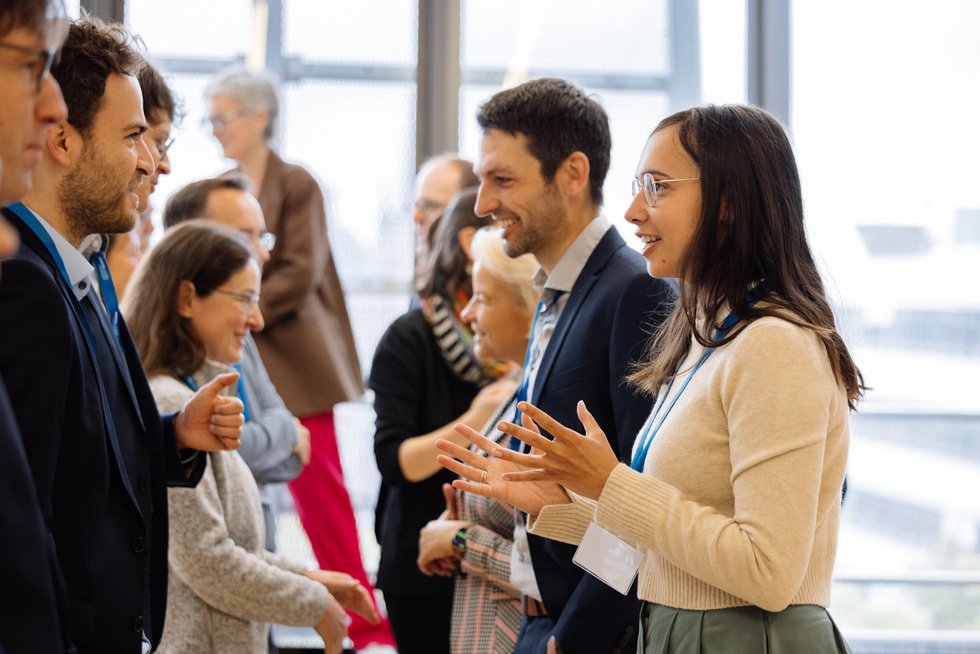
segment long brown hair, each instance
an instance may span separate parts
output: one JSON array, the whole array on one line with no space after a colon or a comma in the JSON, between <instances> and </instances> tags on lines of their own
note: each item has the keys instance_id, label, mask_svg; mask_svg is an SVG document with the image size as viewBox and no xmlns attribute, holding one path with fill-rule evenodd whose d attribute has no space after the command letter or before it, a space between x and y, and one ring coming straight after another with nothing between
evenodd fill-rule
<instances>
[{"instance_id":1,"label":"long brown hair","mask_svg":"<svg viewBox=\"0 0 980 654\"><path fill-rule=\"evenodd\" d=\"M427 263L419 277L417 288L419 296L440 295L451 301L456 297L457 292L461 291L468 299L472 294L472 284L470 272L470 262L459 241L459 234L464 228L471 227L477 230L492 223L490 216L482 217L476 215L475 210L477 191L474 187L461 191L451 200L434 231L432 246Z\"/></svg>"},{"instance_id":2,"label":"long brown hair","mask_svg":"<svg viewBox=\"0 0 980 654\"><path fill-rule=\"evenodd\" d=\"M823 343L838 383L845 389L851 410L865 390L863 379L839 333L806 237L800 180L790 141L779 122L762 108L738 105L710 105L677 112L661 121L653 133L676 125L681 146L700 169L701 219L680 262L680 293L673 311L652 341L648 358L629 378L632 382L653 393L671 378L685 355L692 335L703 346L730 343L751 321L764 316L776 316L814 332ZM718 325L698 318L716 316L726 306L738 309L741 321L717 344L710 340ZM771 290L763 302L745 309L750 287L764 278Z\"/></svg>"},{"instance_id":3,"label":"long brown hair","mask_svg":"<svg viewBox=\"0 0 980 654\"><path fill-rule=\"evenodd\" d=\"M182 281L191 281L198 297L207 297L254 258L250 245L236 232L206 220L191 220L169 229L162 239L141 261L132 279L122 304L122 308L148 377L161 374L190 375L197 371L205 361L205 348L188 321L179 314L177 308L178 292Z\"/></svg>"}]
</instances>

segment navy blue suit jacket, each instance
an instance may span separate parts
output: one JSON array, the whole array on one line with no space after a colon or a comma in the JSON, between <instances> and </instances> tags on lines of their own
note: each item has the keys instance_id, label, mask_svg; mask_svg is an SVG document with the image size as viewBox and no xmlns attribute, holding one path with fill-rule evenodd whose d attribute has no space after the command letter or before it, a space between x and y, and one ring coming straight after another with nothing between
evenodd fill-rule
<instances>
[{"instance_id":1,"label":"navy blue suit jacket","mask_svg":"<svg viewBox=\"0 0 980 654\"><path fill-rule=\"evenodd\" d=\"M63 590L59 585L59 576L54 546L44 525L33 481L4 385L0 381L0 581L0 652L12 654L61 653L68 651L69 646L62 630Z\"/></svg>"},{"instance_id":2,"label":"navy blue suit jacket","mask_svg":"<svg viewBox=\"0 0 980 654\"><path fill-rule=\"evenodd\" d=\"M599 242L576 281L546 349L534 385L532 402L567 427L582 429L575 410L578 400L584 401L622 460L628 459L634 439L652 409L652 399L633 388L624 380L633 363L643 360L650 335L668 313L674 293L669 283L649 277L644 259L627 246L615 228L610 228ZM566 654L594 654L600 652L635 651L640 604L634 589L625 597L571 562L576 547L529 534L529 546L537 583L550 617L556 622L553 634Z\"/></svg>"},{"instance_id":3,"label":"navy blue suit jacket","mask_svg":"<svg viewBox=\"0 0 980 654\"><path fill-rule=\"evenodd\" d=\"M13 212L4 209L5 216L19 229L22 246L17 256L5 262L0 297L0 372L5 380L35 484L42 514L56 547L59 565L67 590L67 633L80 652L138 652L142 631L156 644L162 633L166 603L167 569L167 485L194 485L201 476L206 457L200 456L191 476L186 475L176 448L172 416L160 420L137 353L125 323L120 321L120 348L92 351L84 326L83 309L46 248ZM113 338L104 324L91 324L95 338Z\"/></svg>"}]
</instances>

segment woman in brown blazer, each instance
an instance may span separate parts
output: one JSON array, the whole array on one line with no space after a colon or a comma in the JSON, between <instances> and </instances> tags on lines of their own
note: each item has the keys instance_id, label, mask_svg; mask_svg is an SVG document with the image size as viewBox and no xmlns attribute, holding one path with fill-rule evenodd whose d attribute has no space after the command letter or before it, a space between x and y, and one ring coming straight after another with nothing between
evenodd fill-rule
<instances>
[{"instance_id":1,"label":"woman in brown blazer","mask_svg":"<svg viewBox=\"0 0 980 654\"><path fill-rule=\"evenodd\" d=\"M312 449L311 461L290 487L299 516L321 568L347 572L370 588L359 551L355 519L344 482L333 419L334 404L357 398L365 391L343 292L328 241L324 199L318 183L306 168L283 161L269 146L280 102L275 82L265 74L236 71L221 76L208 87L209 119L225 156L237 163L236 171L249 179L275 243L263 272L260 307L267 326L254 337L269 375L290 410L310 432ZM374 627L354 614L349 632L358 650L371 643L394 644L387 623Z\"/></svg>"}]
</instances>

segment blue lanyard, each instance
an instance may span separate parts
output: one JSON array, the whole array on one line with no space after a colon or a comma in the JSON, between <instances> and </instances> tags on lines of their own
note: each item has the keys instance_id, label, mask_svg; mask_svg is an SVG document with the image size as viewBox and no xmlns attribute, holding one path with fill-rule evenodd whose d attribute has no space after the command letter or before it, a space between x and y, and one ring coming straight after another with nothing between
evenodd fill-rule
<instances>
[{"instance_id":1,"label":"blue lanyard","mask_svg":"<svg viewBox=\"0 0 980 654\"><path fill-rule=\"evenodd\" d=\"M678 391L658 421L656 420L670 394L677 373L683 363L681 362L667 386L640 432L639 443L631 462L632 469L641 472L653 439L656 435L679 398L687 387L693 377L715 350L715 347L708 347L683 382ZM712 341L716 343L723 340L731 329L740 319L734 311L729 313L713 336ZM750 292L747 299L747 308L751 307L760 299L769 292L771 286L767 281L763 281Z\"/></svg>"},{"instance_id":2,"label":"blue lanyard","mask_svg":"<svg viewBox=\"0 0 980 654\"><path fill-rule=\"evenodd\" d=\"M233 364L231 367L239 373L238 383L237 387L239 398L243 405L244 422L250 422L250 415L244 391L243 378L240 364ZM181 375L179 378L186 386L195 392L199 390L198 386L194 381L190 375Z\"/></svg>"},{"instance_id":3,"label":"blue lanyard","mask_svg":"<svg viewBox=\"0 0 980 654\"><path fill-rule=\"evenodd\" d=\"M16 214L44 245L53 259L61 275L69 287L73 287L71 281L61 256L49 233L44 229L34 214L24 205L18 202L8 206L9 209Z\"/></svg>"},{"instance_id":4,"label":"blue lanyard","mask_svg":"<svg viewBox=\"0 0 980 654\"><path fill-rule=\"evenodd\" d=\"M523 367L522 381L517 391L514 416L512 422L520 426L522 412L516 408L516 404L527 400L531 374L529 367L532 354L536 345L537 328L539 317L550 309L562 293L556 293L551 305L545 305L543 299L539 301L531 329L531 336L525 354ZM523 444L519 439L511 438L509 444L510 450L519 451ZM537 361L539 366L544 355L543 351Z\"/></svg>"},{"instance_id":5,"label":"blue lanyard","mask_svg":"<svg viewBox=\"0 0 980 654\"><path fill-rule=\"evenodd\" d=\"M84 312L81 307L77 298L74 294L72 283L62 258L51 236L40 223L35 215L24 204L17 202L6 207L20 218L23 222L42 243L48 251L69 290L68 293L76 307L78 316L81 322L90 346L90 351L94 362L98 361L96 354L97 348L94 334Z\"/></svg>"},{"instance_id":6,"label":"blue lanyard","mask_svg":"<svg viewBox=\"0 0 980 654\"><path fill-rule=\"evenodd\" d=\"M113 332L117 341L120 339L120 331L119 327L120 317L120 313L118 300L116 292L107 263L104 252L100 250L92 256L98 276L102 299L106 307L110 320Z\"/></svg>"}]
</instances>

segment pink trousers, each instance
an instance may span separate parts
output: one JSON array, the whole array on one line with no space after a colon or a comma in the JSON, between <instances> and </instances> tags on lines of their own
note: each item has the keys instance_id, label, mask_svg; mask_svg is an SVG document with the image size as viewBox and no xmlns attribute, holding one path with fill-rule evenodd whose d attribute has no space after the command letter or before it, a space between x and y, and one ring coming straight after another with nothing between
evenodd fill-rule
<instances>
[{"instance_id":1,"label":"pink trousers","mask_svg":"<svg viewBox=\"0 0 980 654\"><path fill-rule=\"evenodd\" d=\"M361 556L354 513L344 481L332 411L322 414L299 419L311 434L311 459L300 475L289 484L299 519L312 545L313 551L321 569L346 572L362 583L368 590L374 602L373 588L367 578ZM395 646L387 619L378 625L372 625L358 615L350 613L352 620L348 633L358 650L372 643Z\"/></svg>"}]
</instances>

